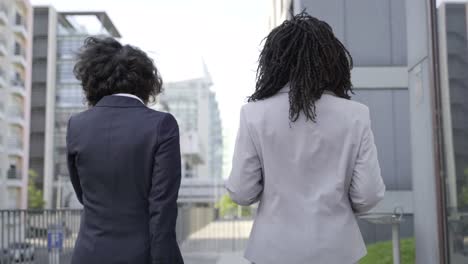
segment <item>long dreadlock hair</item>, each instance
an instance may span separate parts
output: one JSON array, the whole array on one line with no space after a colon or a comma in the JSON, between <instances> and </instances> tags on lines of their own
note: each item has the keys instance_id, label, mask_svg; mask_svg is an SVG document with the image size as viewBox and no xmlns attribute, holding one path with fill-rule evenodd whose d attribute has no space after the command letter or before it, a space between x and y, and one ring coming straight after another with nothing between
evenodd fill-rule
<instances>
[{"instance_id":1,"label":"long dreadlock hair","mask_svg":"<svg viewBox=\"0 0 468 264\"><path fill-rule=\"evenodd\" d=\"M257 74L256 91L248 98L249 102L265 99L274 95L288 83L290 87L289 94L289 101L290 105L289 114L290 121L295 122L303 111L307 119L315 122L316 114L315 102L320 98L325 90L333 91L339 97L350 99L353 92L352 87L350 73L353 63L351 55L341 42L334 35L332 29L327 23L309 15L304 11L288 20L284 21L281 25L272 30L266 38L264 47L260 54Z\"/></svg>"}]
</instances>

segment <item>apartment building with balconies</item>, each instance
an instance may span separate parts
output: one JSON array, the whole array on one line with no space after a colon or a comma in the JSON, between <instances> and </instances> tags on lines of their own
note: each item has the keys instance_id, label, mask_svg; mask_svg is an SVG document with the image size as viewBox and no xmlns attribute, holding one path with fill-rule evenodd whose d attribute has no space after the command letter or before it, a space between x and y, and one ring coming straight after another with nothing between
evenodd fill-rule
<instances>
[{"instance_id":1,"label":"apartment building with balconies","mask_svg":"<svg viewBox=\"0 0 468 264\"><path fill-rule=\"evenodd\" d=\"M0 0L0 209L23 208L27 208L27 193L29 150L30 91L31 75L31 57L32 37L31 33L32 23L32 8L30 2L26 0Z\"/></svg>"}]
</instances>

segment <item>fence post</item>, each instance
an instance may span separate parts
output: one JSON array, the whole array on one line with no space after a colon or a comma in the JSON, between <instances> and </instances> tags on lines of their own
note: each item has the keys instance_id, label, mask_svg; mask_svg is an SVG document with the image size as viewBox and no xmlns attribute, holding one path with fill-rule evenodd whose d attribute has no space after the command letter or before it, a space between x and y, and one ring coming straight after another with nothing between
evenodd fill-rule
<instances>
[{"instance_id":1,"label":"fence post","mask_svg":"<svg viewBox=\"0 0 468 264\"><path fill-rule=\"evenodd\" d=\"M394 210L392 217L392 245L394 264L400 264L401 253L400 252L400 223L401 223L404 212L402 207L395 207Z\"/></svg>"},{"instance_id":2,"label":"fence post","mask_svg":"<svg viewBox=\"0 0 468 264\"><path fill-rule=\"evenodd\" d=\"M400 223L398 222L394 222L392 225L392 240L393 254L394 264L400 264L400 230L399 232Z\"/></svg>"}]
</instances>

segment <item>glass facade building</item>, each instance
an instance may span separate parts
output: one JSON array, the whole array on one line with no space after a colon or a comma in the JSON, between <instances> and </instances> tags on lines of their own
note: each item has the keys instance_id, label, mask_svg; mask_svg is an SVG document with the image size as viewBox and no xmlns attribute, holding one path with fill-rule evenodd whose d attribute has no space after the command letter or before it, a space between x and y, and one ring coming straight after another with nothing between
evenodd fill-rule
<instances>
[{"instance_id":1,"label":"glass facade building","mask_svg":"<svg viewBox=\"0 0 468 264\"><path fill-rule=\"evenodd\" d=\"M180 126L181 133L189 133L194 132L199 136L199 140L202 148L204 163L197 166L197 170L189 177L222 180L223 154L222 127L218 105L214 92L210 90L211 80L208 73L205 70L205 75L199 78L182 81L166 83L164 92L161 96L162 100L168 104L170 111L176 118Z\"/></svg>"},{"instance_id":2,"label":"glass facade building","mask_svg":"<svg viewBox=\"0 0 468 264\"><path fill-rule=\"evenodd\" d=\"M37 7L35 11L35 21L36 29L34 33L37 41L34 45L34 72L43 73L43 75L35 74L33 80L33 103L36 107L31 109L31 113L42 121L31 134L31 140L34 144L31 160L31 167L36 170L41 178L46 206L52 208L67 208L80 206L76 198L69 179L66 157L66 134L69 117L73 114L87 109L80 82L75 77L73 73L76 55L86 38L93 35L119 37L119 33L113 25L106 13L100 12L57 12L51 7ZM43 133L33 133L37 130Z\"/></svg>"},{"instance_id":3,"label":"glass facade building","mask_svg":"<svg viewBox=\"0 0 468 264\"><path fill-rule=\"evenodd\" d=\"M439 6L437 12L438 16L439 32L440 87L443 113L442 119L443 125L444 152L445 188L446 214L447 249L450 262L455 264L468 263L468 73L468 3L447 3Z\"/></svg>"}]
</instances>

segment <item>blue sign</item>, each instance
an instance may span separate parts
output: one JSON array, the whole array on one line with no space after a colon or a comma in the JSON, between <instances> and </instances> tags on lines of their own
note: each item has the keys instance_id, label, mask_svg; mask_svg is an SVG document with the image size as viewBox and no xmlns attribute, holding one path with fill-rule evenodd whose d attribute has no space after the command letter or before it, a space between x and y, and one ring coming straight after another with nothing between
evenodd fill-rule
<instances>
[{"instance_id":1,"label":"blue sign","mask_svg":"<svg viewBox=\"0 0 468 264\"><path fill-rule=\"evenodd\" d=\"M48 249L49 251L56 250L60 250L60 252L63 248L63 231L61 230L56 230L49 230L48 233Z\"/></svg>"}]
</instances>

